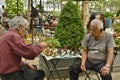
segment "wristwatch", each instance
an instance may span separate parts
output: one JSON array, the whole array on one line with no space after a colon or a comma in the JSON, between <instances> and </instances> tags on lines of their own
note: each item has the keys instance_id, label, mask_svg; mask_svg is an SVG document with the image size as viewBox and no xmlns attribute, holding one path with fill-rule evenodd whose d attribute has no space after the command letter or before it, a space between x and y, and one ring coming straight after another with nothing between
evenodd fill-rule
<instances>
[{"instance_id":1,"label":"wristwatch","mask_svg":"<svg viewBox=\"0 0 120 80\"><path fill-rule=\"evenodd\" d=\"M104 66L111 67L109 66L111 65L107 64Z\"/></svg>"}]
</instances>

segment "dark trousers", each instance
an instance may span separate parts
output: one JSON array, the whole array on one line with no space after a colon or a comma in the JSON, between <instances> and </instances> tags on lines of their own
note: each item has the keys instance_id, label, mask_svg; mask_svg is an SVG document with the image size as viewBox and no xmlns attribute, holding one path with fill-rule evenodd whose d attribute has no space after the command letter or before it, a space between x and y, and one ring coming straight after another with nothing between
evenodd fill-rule
<instances>
[{"instance_id":1,"label":"dark trousers","mask_svg":"<svg viewBox=\"0 0 120 80\"><path fill-rule=\"evenodd\" d=\"M24 79L22 73L23 75L22 71L17 71L12 73L1 75L0 74L1 80L26 80Z\"/></svg>"},{"instance_id":2,"label":"dark trousers","mask_svg":"<svg viewBox=\"0 0 120 80\"><path fill-rule=\"evenodd\" d=\"M0 75L1 78L1 80L27 80L23 77L24 74L23 74L23 71L21 70L20 71L16 71L17 72L9 73L10 74ZM43 70L37 70L36 73L37 74L36 77L33 80L44 80L44 77L45 77L45 72ZM32 80L32 79L31 80Z\"/></svg>"},{"instance_id":3,"label":"dark trousers","mask_svg":"<svg viewBox=\"0 0 120 80\"><path fill-rule=\"evenodd\" d=\"M76 63L71 66L70 67L70 73L69 71L70 75L70 80L78 80L79 74L79 73L83 72L80 67L80 63ZM100 73L101 68L105 65L105 62L97 64L94 64L90 62L87 60L85 65L87 70L92 70ZM111 72L107 75L103 76L100 74L102 79L103 80L112 80Z\"/></svg>"},{"instance_id":4,"label":"dark trousers","mask_svg":"<svg viewBox=\"0 0 120 80\"><path fill-rule=\"evenodd\" d=\"M38 70L36 71L37 75L34 79L35 80L44 80L45 74L46 73L42 70Z\"/></svg>"}]
</instances>

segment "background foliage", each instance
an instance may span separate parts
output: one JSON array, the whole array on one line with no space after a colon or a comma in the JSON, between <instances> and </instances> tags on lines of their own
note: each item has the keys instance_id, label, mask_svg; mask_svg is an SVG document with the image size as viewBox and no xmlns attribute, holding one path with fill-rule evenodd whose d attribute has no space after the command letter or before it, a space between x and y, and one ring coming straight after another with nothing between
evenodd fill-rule
<instances>
[{"instance_id":1,"label":"background foliage","mask_svg":"<svg viewBox=\"0 0 120 80\"><path fill-rule=\"evenodd\" d=\"M64 45L69 47L70 48L80 47L81 40L83 39L85 32L83 31L85 31L82 25L82 21L81 17L80 10L76 4L75 4L70 0L68 2L68 4L67 2L61 11L60 17L59 20L57 27L55 31L55 38L58 38L59 42L60 41L62 48Z\"/></svg>"},{"instance_id":2,"label":"background foliage","mask_svg":"<svg viewBox=\"0 0 120 80\"><path fill-rule=\"evenodd\" d=\"M108 18L113 19L114 18L114 14L110 12L105 12L104 14L105 18Z\"/></svg>"},{"instance_id":3,"label":"background foliage","mask_svg":"<svg viewBox=\"0 0 120 80\"><path fill-rule=\"evenodd\" d=\"M6 11L9 17L11 18L15 16L16 14L17 16L17 0L6 0ZM18 13L19 15L23 15L25 12L23 2L20 0L18 0Z\"/></svg>"}]
</instances>

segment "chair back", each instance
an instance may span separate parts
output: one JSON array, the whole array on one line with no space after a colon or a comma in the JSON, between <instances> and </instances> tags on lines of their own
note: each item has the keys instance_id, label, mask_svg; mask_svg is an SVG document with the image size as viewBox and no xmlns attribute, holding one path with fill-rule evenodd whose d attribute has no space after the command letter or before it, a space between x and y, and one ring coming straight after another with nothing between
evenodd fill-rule
<instances>
[{"instance_id":1,"label":"chair back","mask_svg":"<svg viewBox=\"0 0 120 80\"><path fill-rule=\"evenodd\" d=\"M120 49L118 47L114 47L114 59L118 53L118 49Z\"/></svg>"},{"instance_id":2,"label":"chair back","mask_svg":"<svg viewBox=\"0 0 120 80\"><path fill-rule=\"evenodd\" d=\"M112 64L111 71L113 71L113 66L115 59L118 54L118 50L119 48L118 47L114 47L114 58Z\"/></svg>"}]
</instances>

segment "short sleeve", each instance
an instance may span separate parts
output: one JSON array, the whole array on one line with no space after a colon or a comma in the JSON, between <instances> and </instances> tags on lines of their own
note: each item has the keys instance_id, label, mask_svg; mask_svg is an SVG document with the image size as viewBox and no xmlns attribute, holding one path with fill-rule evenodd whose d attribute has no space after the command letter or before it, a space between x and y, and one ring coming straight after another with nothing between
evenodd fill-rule
<instances>
[{"instance_id":1,"label":"short sleeve","mask_svg":"<svg viewBox=\"0 0 120 80\"><path fill-rule=\"evenodd\" d=\"M90 39L90 34L86 34L86 35L83 40L82 43L82 47L88 47L88 46Z\"/></svg>"},{"instance_id":2,"label":"short sleeve","mask_svg":"<svg viewBox=\"0 0 120 80\"><path fill-rule=\"evenodd\" d=\"M107 46L108 48L112 48L116 47L115 41L112 35L110 34L109 33L108 38Z\"/></svg>"}]
</instances>

